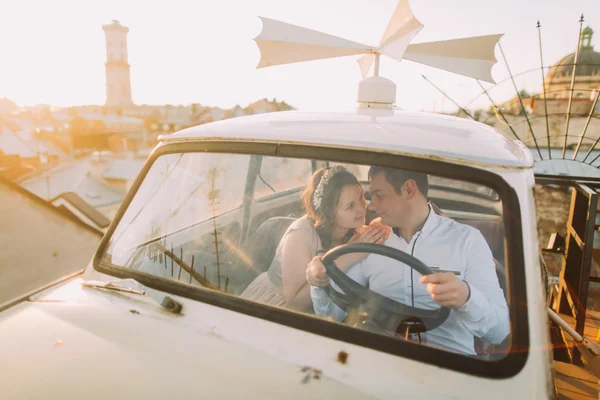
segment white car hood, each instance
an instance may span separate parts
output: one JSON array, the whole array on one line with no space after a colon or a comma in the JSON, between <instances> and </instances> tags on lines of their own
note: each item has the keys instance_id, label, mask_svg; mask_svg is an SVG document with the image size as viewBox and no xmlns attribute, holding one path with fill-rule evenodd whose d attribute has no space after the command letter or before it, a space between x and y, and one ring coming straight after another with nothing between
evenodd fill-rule
<instances>
[{"instance_id":1,"label":"white car hood","mask_svg":"<svg viewBox=\"0 0 600 400\"><path fill-rule=\"evenodd\" d=\"M81 290L78 279L67 284L79 292L86 291L84 299L70 300L62 296L41 298L33 302L26 302L0 313L0 392L4 398L208 398L324 398L328 397L357 398L365 395L314 370L287 362L239 343L232 342L215 333L199 331L181 322L185 317L167 314L157 305L127 297L94 289Z\"/></svg>"}]
</instances>

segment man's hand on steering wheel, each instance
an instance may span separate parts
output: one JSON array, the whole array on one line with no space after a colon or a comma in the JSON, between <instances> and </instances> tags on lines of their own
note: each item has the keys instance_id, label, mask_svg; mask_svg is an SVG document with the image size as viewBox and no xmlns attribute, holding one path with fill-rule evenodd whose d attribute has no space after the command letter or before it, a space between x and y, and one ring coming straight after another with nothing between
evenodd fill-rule
<instances>
[{"instance_id":1,"label":"man's hand on steering wheel","mask_svg":"<svg viewBox=\"0 0 600 400\"><path fill-rule=\"evenodd\" d=\"M433 274L424 276L418 281L422 284L427 284L427 290L431 295L433 301L442 306L452 308L456 308L460 307L466 303L470 296L470 289L468 285L465 281L461 280L454 274L450 272L440 272Z\"/></svg>"},{"instance_id":2,"label":"man's hand on steering wheel","mask_svg":"<svg viewBox=\"0 0 600 400\"><path fill-rule=\"evenodd\" d=\"M450 308L443 306L435 310L418 308L402 303L378 293L356 282L339 269L335 262L339 258L347 254L358 253L366 253L377 254L400 262L425 276L434 275L434 271L418 259L402 251L387 246L371 243L355 243L336 247L325 254L322 259L318 257L313 258L307 269L306 276L309 283L314 286L323 287L333 302L344 311L348 312L353 309L360 309L369 319L368 325L395 335L424 332L438 327L446 320L450 312ZM442 289L449 291L451 300L459 298L453 290L452 282L448 281L446 286L442 285ZM330 284L329 278L335 283L339 290L333 288ZM431 281L433 285L445 282ZM444 301L450 301L443 296ZM439 295L446 296L445 292Z\"/></svg>"},{"instance_id":3,"label":"man's hand on steering wheel","mask_svg":"<svg viewBox=\"0 0 600 400\"><path fill-rule=\"evenodd\" d=\"M427 290L431 295L434 302L442 306L452 308L458 308L465 304L470 296L470 289L467 283L457 278L455 274L448 272L440 272L433 274L424 276L418 281L422 284L427 284ZM330 279L322 262L321 256L316 256L308 265L306 272L306 279L309 284L316 287L327 287L330 283Z\"/></svg>"}]
</instances>

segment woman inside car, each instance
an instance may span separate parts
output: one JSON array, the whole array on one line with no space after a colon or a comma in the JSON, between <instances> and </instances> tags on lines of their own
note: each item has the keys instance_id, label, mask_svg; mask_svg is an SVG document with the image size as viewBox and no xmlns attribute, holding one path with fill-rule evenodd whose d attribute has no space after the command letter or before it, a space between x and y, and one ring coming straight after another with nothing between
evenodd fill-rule
<instances>
[{"instance_id":1,"label":"woman inside car","mask_svg":"<svg viewBox=\"0 0 600 400\"><path fill-rule=\"evenodd\" d=\"M366 203L363 189L356 177L341 166L318 169L313 175L301 197L307 214L293 222L282 237L268 271L259 275L240 296L255 301L305 312L313 312L309 286L306 280L306 270L308 265L315 256L341 244L361 242L383 244L391 229L376 221L365 227ZM340 257L336 262L341 268L352 265L362 260L367 255L355 253Z\"/></svg>"}]
</instances>

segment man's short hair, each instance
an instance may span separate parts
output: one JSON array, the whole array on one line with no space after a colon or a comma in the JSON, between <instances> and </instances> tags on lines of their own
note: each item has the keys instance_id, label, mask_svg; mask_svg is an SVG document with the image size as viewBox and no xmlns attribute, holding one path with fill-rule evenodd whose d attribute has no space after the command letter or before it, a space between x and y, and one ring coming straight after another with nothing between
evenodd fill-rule
<instances>
[{"instance_id":1,"label":"man's short hair","mask_svg":"<svg viewBox=\"0 0 600 400\"><path fill-rule=\"evenodd\" d=\"M374 176L380 173L384 173L386 179L394 188L397 194L400 194L402 186L406 181L410 179L414 180L421 193L426 197L428 196L428 191L429 187L427 174L400 169L377 166L371 166L368 173L368 178L370 179Z\"/></svg>"}]
</instances>

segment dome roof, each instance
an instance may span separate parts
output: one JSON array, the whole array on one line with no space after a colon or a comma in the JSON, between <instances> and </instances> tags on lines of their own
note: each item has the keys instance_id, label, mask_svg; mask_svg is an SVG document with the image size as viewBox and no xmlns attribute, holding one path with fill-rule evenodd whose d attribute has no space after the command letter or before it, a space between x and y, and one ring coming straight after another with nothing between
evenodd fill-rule
<instances>
[{"instance_id":1,"label":"dome roof","mask_svg":"<svg viewBox=\"0 0 600 400\"><path fill-rule=\"evenodd\" d=\"M598 77L600 80L600 53L595 51L591 43L593 32L592 28L586 27L581 34L580 49L577 64L576 77ZM560 60L553 66L550 69L547 76L547 80L550 84L554 80L558 80L563 78L567 78L571 79L573 71L573 66L575 59L575 53L571 53Z\"/></svg>"},{"instance_id":2,"label":"dome roof","mask_svg":"<svg viewBox=\"0 0 600 400\"><path fill-rule=\"evenodd\" d=\"M591 48L589 49L582 49L579 54L576 72L577 77L600 75L600 53L595 51ZM572 76L574 60L575 60L575 52L564 57L551 68L547 76L548 81Z\"/></svg>"}]
</instances>

